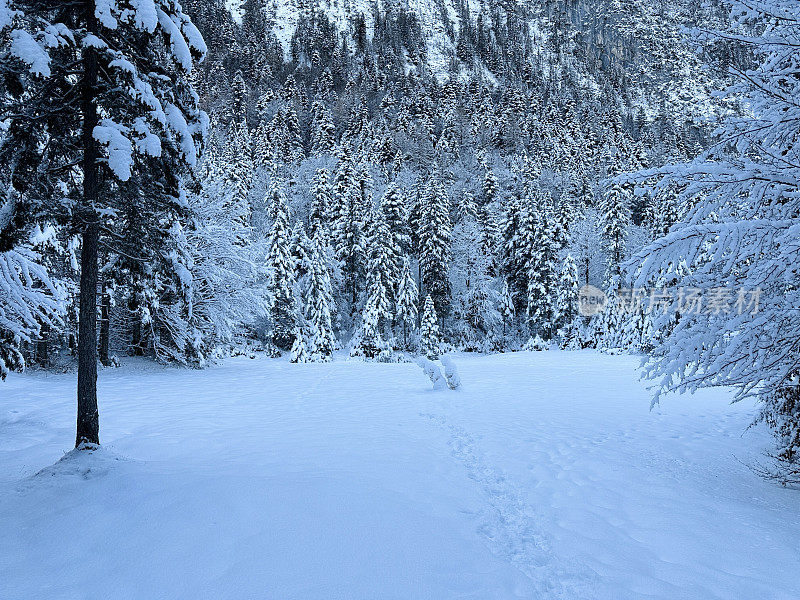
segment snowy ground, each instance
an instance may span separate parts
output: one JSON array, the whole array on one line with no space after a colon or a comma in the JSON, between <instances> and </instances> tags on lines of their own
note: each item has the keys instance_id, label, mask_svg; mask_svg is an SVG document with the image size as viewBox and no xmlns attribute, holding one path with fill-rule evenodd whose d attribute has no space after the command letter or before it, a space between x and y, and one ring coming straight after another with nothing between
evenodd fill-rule
<instances>
[{"instance_id":1,"label":"snowy ground","mask_svg":"<svg viewBox=\"0 0 800 600\"><path fill-rule=\"evenodd\" d=\"M650 413L648 392L636 376L637 359L585 353L544 353L457 357L464 386L461 391L434 391L417 366L337 362L325 365L292 365L280 360L240 358L206 371L163 369L139 361L101 373L101 432L106 449L90 459L69 457L50 467L70 446L74 424L74 376L23 375L0 385L0 598L6 600L94 598L177 599L548 599L795 599L800 597L800 493L760 480L744 465L757 460L768 441L763 430L743 432L753 413L753 405L730 405L724 392L670 398Z\"/></svg>"}]
</instances>

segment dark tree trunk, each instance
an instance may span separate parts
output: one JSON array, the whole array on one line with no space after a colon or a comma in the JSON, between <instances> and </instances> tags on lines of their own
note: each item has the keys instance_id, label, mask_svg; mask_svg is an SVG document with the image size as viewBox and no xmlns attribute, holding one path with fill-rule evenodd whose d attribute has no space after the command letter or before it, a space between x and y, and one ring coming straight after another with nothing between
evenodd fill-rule
<instances>
[{"instance_id":1,"label":"dark tree trunk","mask_svg":"<svg viewBox=\"0 0 800 600\"><path fill-rule=\"evenodd\" d=\"M142 329L141 315L139 313L139 302L137 293L133 293L130 298L128 303L128 307L131 317L131 343L130 354L134 356L144 356L145 352L145 348L144 337Z\"/></svg>"},{"instance_id":2,"label":"dark tree trunk","mask_svg":"<svg viewBox=\"0 0 800 600\"><path fill-rule=\"evenodd\" d=\"M84 443L99 444L99 419L97 401L97 304L96 292L98 268L99 224L95 221L86 225L83 234L81 258L78 358L78 405L76 446Z\"/></svg>"},{"instance_id":3,"label":"dark tree trunk","mask_svg":"<svg viewBox=\"0 0 800 600\"><path fill-rule=\"evenodd\" d=\"M93 131L98 122L96 95L98 72L97 56L93 48L87 47L83 52L82 112L83 122L82 139L83 161L83 205L79 215L82 220L83 235L82 240L79 315L77 417L76 447L84 443L99 444L99 420L97 400L97 288L98 278L99 218L95 210L99 192L99 172L97 143L93 136ZM88 32L93 32L97 29L94 14L95 2L85 0L85 17Z\"/></svg>"},{"instance_id":4,"label":"dark tree trunk","mask_svg":"<svg viewBox=\"0 0 800 600\"><path fill-rule=\"evenodd\" d=\"M103 285L101 295L100 333L99 344L99 357L100 361L103 366L111 366L109 353L110 345L110 319L111 297L104 283Z\"/></svg>"},{"instance_id":5,"label":"dark tree trunk","mask_svg":"<svg viewBox=\"0 0 800 600\"><path fill-rule=\"evenodd\" d=\"M36 363L43 367L49 366L49 349L50 327L47 323L43 323L40 330L39 338L36 343L35 352L35 357Z\"/></svg>"}]
</instances>

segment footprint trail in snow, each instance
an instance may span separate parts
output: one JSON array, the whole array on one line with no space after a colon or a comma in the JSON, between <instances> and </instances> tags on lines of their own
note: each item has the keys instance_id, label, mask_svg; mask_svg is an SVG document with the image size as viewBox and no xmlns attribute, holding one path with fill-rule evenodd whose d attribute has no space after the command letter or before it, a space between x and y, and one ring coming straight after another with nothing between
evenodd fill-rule
<instances>
[{"instance_id":1,"label":"footprint trail in snow","mask_svg":"<svg viewBox=\"0 0 800 600\"><path fill-rule=\"evenodd\" d=\"M454 457L465 466L468 475L480 488L487 500L487 506L481 511L478 532L493 553L511 563L534 582L538 591L537 598L553 598L574 600L587 599L597 600L596 573L583 566L575 564L564 564L553 552L544 531L542 519L526 501L520 488L501 471L491 466L476 444L474 437L462 427L449 423L444 416L427 413L419 413L424 417L428 418L448 434L448 444Z\"/></svg>"}]
</instances>

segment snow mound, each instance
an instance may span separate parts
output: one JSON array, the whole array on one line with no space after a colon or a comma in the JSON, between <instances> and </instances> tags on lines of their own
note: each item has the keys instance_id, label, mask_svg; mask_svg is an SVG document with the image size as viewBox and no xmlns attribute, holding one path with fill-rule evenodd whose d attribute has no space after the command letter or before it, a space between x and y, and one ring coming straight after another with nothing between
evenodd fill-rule
<instances>
[{"instance_id":1,"label":"snow mound","mask_svg":"<svg viewBox=\"0 0 800 600\"><path fill-rule=\"evenodd\" d=\"M86 480L93 479L106 475L119 463L128 460L100 446L89 444L82 445L68 452L56 463L37 472L33 477L34 479L53 478L78 478Z\"/></svg>"}]
</instances>

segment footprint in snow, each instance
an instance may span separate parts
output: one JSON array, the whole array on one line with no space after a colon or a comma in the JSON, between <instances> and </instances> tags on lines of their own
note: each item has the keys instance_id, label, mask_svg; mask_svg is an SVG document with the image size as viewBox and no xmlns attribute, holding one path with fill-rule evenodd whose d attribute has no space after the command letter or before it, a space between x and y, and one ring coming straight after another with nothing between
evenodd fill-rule
<instances>
[{"instance_id":1,"label":"footprint in snow","mask_svg":"<svg viewBox=\"0 0 800 600\"><path fill-rule=\"evenodd\" d=\"M460 426L450 424L443 415L419 414L431 420L449 434L449 445L453 456L466 467L468 477L480 487L487 500L487 505L479 514L481 521L477 531L493 553L511 563L538 586L541 598L561 598L573 600L598 598L595 584L596 574L585 568L572 567L566 568L560 564L543 532L541 518L525 500L520 488L511 481L499 470L491 466L478 448L472 435Z\"/></svg>"}]
</instances>

